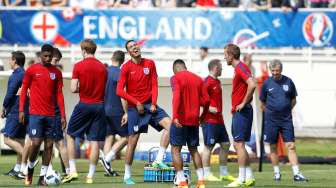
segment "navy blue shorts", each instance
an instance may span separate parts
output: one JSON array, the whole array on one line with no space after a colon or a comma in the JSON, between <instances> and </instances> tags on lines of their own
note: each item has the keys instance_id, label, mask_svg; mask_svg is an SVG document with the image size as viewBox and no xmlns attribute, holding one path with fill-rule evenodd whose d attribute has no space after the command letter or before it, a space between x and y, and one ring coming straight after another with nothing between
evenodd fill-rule
<instances>
[{"instance_id":1,"label":"navy blue shorts","mask_svg":"<svg viewBox=\"0 0 336 188\"><path fill-rule=\"evenodd\" d=\"M145 110L145 114L140 115L135 107L129 107L128 110L128 131L129 135L132 135L140 133L147 133L148 131L148 124L152 126L155 129L160 132L163 128L159 124L160 121L166 117L169 117L167 113L161 108L157 105L156 108L156 112L151 114L150 109L151 104L149 103L148 103L144 105Z\"/></svg>"},{"instance_id":2,"label":"navy blue shorts","mask_svg":"<svg viewBox=\"0 0 336 188\"><path fill-rule=\"evenodd\" d=\"M253 118L253 109L251 105L249 104L248 104L239 112L235 112L232 117L232 132L233 140L236 141L243 141L248 142L250 139L252 126Z\"/></svg>"},{"instance_id":3,"label":"navy blue shorts","mask_svg":"<svg viewBox=\"0 0 336 188\"><path fill-rule=\"evenodd\" d=\"M295 141L294 128L292 121L273 121L268 119L267 121L265 118L264 133L264 141L271 144L276 144L278 140L279 132L281 133L283 138L284 142L293 142Z\"/></svg>"},{"instance_id":4,"label":"navy blue shorts","mask_svg":"<svg viewBox=\"0 0 336 188\"><path fill-rule=\"evenodd\" d=\"M184 126L181 128L176 127L176 125L174 124L172 124L170 130L170 144L174 146L182 146L187 145L191 147L197 147L199 144L199 126Z\"/></svg>"},{"instance_id":5,"label":"navy blue shorts","mask_svg":"<svg viewBox=\"0 0 336 188\"><path fill-rule=\"evenodd\" d=\"M107 125L106 130L106 136L112 135L116 135L117 134L122 137L124 137L128 136L128 124L121 126L122 115L120 116L106 116L106 121Z\"/></svg>"},{"instance_id":6,"label":"navy blue shorts","mask_svg":"<svg viewBox=\"0 0 336 188\"><path fill-rule=\"evenodd\" d=\"M54 116L33 115L32 115L30 115L29 122L29 134L30 138L43 138L54 139L55 137L54 127L56 122Z\"/></svg>"},{"instance_id":7,"label":"navy blue shorts","mask_svg":"<svg viewBox=\"0 0 336 188\"><path fill-rule=\"evenodd\" d=\"M75 106L68 125L67 134L73 137L77 137L84 138L84 135L86 135L86 139L90 141L103 141L105 140L106 132L106 122L105 118L104 105L102 104L88 104L80 102Z\"/></svg>"},{"instance_id":8,"label":"navy blue shorts","mask_svg":"<svg viewBox=\"0 0 336 188\"><path fill-rule=\"evenodd\" d=\"M58 141L64 139L62 127L61 121L61 117L60 115L56 115L55 118L54 134L55 138L54 136L54 140Z\"/></svg>"},{"instance_id":9,"label":"navy blue shorts","mask_svg":"<svg viewBox=\"0 0 336 188\"><path fill-rule=\"evenodd\" d=\"M208 146L212 146L216 144L216 143L220 143L229 142L229 138L224 124L220 124L204 123L202 126L203 137L204 139L204 144Z\"/></svg>"},{"instance_id":10,"label":"navy blue shorts","mask_svg":"<svg viewBox=\"0 0 336 188\"><path fill-rule=\"evenodd\" d=\"M6 118L6 121L4 129L1 131L4 135L6 137L18 139L24 139L27 131L27 126L20 123L19 122L19 115L17 114L8 114Z\"/></svg>"}]
</instances>

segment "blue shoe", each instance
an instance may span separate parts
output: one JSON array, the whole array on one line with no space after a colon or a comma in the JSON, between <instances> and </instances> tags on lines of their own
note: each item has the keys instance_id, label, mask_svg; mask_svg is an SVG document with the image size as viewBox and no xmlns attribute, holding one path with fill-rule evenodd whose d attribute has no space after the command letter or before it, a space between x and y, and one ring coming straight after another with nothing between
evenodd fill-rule
<instances>
[{"instance_id":1,"label":"blue shoe","mask_svg":"<svg viewBox=\"0 0 336 188\"><path fill-rule=\"evenodd\" d=\"M308 179L304 177L301 173L297 173L299 174L294 175L293 179L295 180L293 181L300 182L307 182L308 180Z\"/></svg>"},{"instance_id":2,"label":"blue shoe","mask_svg":"<svg viewBox=\"0 0 336 188\"><path fill-rule=\"evenodd\" d=\"M127 178L129 179L124 179L124 183L127 185L134 185L135 183L135 181L131 178Z\"/></svg>"},{"instance_id":3,"label":"blue shoe","mask_svg":"<svg viewBox=\"0 0 336 188\"><path fill-rule=\"evenodd\" d=\"M152 164L153 169L154 168L158 168L163 170L168 169L170 169L170 167L166 165L166 164L161 161L161 162L154 161Z\"/></svg>"}]
</instances>

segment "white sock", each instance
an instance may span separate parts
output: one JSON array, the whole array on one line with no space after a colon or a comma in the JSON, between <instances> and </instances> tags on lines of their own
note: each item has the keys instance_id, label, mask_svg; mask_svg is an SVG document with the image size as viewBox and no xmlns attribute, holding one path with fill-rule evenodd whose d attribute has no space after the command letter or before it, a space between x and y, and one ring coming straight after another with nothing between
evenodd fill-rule
<instances>
[{"instance_id":1,"label":"white sock","mask_svg":"<svg viewBox=\"0 0 336 188\"><path fill-rule=\"evenodd\" d=\"M70 173L76 173L77 172L76 167L75 160L73 159L71 160L69 160Z\"/></svg>"},{"instance_id":2,"label":"white sock","mask_svg":"<svg viewBox=\"0 0 336 188\"><path fill-rule=\"evenodd\" d=\"M32 162L29 161L28 163L28 167L31 169L34 168L34 164L36 163Z\"/></svg>"},{"instance_id":3,"label":"white sock","mask_svg":"<svg viewBox=\"0 0 336 188\"><path fill-rule=\"evenodd\" d=\"M203 168L200 168L196 170L196 173L198 177L198 181L199 179L200 181L204 180L204 173Z\"/></svg>"},{"instance_id":4,"label":"white sock","mask_svg":"<svg viewBox=\"0 0 336 188\"><path fill-rule=\"evenodd\" d=\"M246 179L253 179L254 178L253 173L251 167L247 166L249 167L246 167Z\"/></svg>"},{"instance_id":5,"label":"white sock","mask_svg":"<svg viewBox=\"0 0 336 188\"><path fill-rule=\"evenodd\" d=\"M239 171L238 182L239 180L242 184L245 180L246 176L246 168L244 167L239 167Z\"/></svg>"},{"instance_id":6,"label":"white sock","mask_svg":"<svg viewBox=\"0 0 336 188\"><path fill-rule=\"evenodd\" d=\"M40 176L45 176L46 175L48 170L48 166L42 165L41 168L40 172Z\"/></svg>"},{"instance_id":7,"label":"white sock","mask_svg":"<svg viewBox=\"0 0 336 188\"><path fill-rule=\"evenodd\" d=\"M53 170L53 167L51 162L48 167L49 170Z\"/></svg>"},{"instance_id":8,"label":"white sock","mask_svg":"<svg viewBox=\"0 0 336 188\"><path fill-rule=\"evenodd\" d=\"M65 170L67 175L71 174L70 173L70 168L66 168Z\"/></svg>"},{"instance_id":9,"label":"white sock","mask_svg":"<svg viewBox=\"0 0 336 188\"><path fill-rule=\"evenodd\" d=\"M125 169L124 180L129 179L131 176L131 165L125 164Z\"/></svg>"},{"instance_id":10,"label":"white sock","mask_svg":"<svg viewBox=\"0 0 336 188\"><path fill-rule=\"evenodd\" d=\"M27 163L23 163L22 161L21 165L20 172L24 172L27 166Z\"/></svg>"},{"instance_id":11,"label":"white sock","mask_svg":"<svg viewBox=\"0 0 336 188\"><path fill-rule=\"evenodd\" d=\"M14 169L14 171L19 172L21 167L21 164L15 164Z\"/></svg>"},{"instance_id":12,"label":"white sock","mask_svg":"<svg viewBox=\"0 0 336 188\"><path fill-rule=\"evenodd\" d=\"M177 178L177 182L176 183L178 184L183 181L186 181L186 178L185 178L183 170L179 171L178 170L176 176Z\"/></svg>"},{"instance_id":13,"label":"white sock","mask_svg":"<svg viewBox=\"0 0 336 188\"><path fill-rule=\"evenodd\" d=\"M279 166L273 166L273 169L275 174L279 174L280 173L280 169Z\"/></svg>"},{"instance_id":14,"label":"white sock","mask_svg":"<svg viewBox=\"0 0 336 188\"><path fill-rule=\"evenodd\" d=\"M93 176L96 170L96 165L92 164L90 164L89 168L89 172L87 176L89 178L93 178Z\"/></svg>"},{"instance_id":15,"label":"white sock","mask_svg":"<svg viewBox=\"0 0 336 188\"><path fill-rule=\"evenodd\" d=\"M114 150L111 150L105 157L105 161L110 162L115 159L115 156L116 154Z\"/></svg>"},{"instance_id":16,"label":"white sock","mask_svg":"<svg viewBox=\"0 0 336 188\"><path fill-rule=\"evenodd\" d=\"M292 168L294 176L295 175L299 174L299 166L297 165L293 165Z\"/></svg>"},{"instance_id":17,"label":"white sock","mask_svg":"<svg viewBox=\"0 0 336 188\"><path fill-rule=\"evenodd\" d=\"M212 174L211 173L210 167L203 167L204 175L206 177Z\"/></svg>"},{"instance_id":18,"label":"white sock","mask_svg":"<svg viewBox=\"0 0 336 188\"><path fill-rule=\"evenodd\" d=\"M158 153L156 157L155 161L160 162L162 162L164 157L165 151L166 153L166 148L161 146L160 147L158 151Z\"/></svg>"},{"instance_id":19,"label":"white sock","mask_svg":"<svg viewBox=\"0 0 336 188\"><path fill-rule=\"evenodd\" d=\"M223 165L219 166L219 175L222 176L227 176L229 174L228 171L227 166L221 166Z\"/></svg>"}]
</instances>

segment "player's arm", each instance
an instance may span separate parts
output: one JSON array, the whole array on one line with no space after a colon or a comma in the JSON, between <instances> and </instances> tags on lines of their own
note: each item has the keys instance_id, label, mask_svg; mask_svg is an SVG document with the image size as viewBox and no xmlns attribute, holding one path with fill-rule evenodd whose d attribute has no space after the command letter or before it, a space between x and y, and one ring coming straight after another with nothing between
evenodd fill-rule
<instances>
[{"instance_id":1,"label":"player's arm","mask_svg":"<svg viewBox=\"0 0 336 188\"><path fill-rule=\"evenodd\" d=\"M61 75L59 76L58 77L57 85L56 96L57 100L57 104L60 110L61 115L61 119L62 129L65 129L66 125L65 107L64 102L64 97L62 89L63 87L63 80L62 73L58 73Z\"/></svg>"},{"instance_id":2,"label":"player's arm","mask_svg":"<svg viewBox=\"0 0 336 188\"><path fill-rule=\"evenodd\" d=\"M297 102L296 98L298 94L297 95L297 91L294 83L291 81L292 88L291 86L292 90L291 91L291 99L292 97L291 102L291 109L293 109L297 103Z\"/></svg>"},{"instance_id":3,"label":"player's arm","mask_svg":"<svg viewBox=\"0 0 336 188\"><path fill-rule=\"evenodd\" d=\"M157 102L158 92L158 78L155 64L154 63L153 61L153 66L151 74L151 78L152 92L151 90L152 98L152 105L156 106Z\"/></svg>"},{"instance_id":4,"label":"player's arm","mask_svg":"<svg viewBox=\"0 0 336 188\"><path fill-rule=\"evenodd\" d=\"M171 85L173 93L173 121L177 127L181 127L181 125L179 121L179 117L178 110L180 106L181 100L181 94L180 87L178 83L178 82L174 76L171 79Z\"/></svg>"},{"instance_id":5,"label":"player's arm","mask_svg":"<svg viewBox=\"0 0 336 188\"><path fill-rule=\"evenodd\" d=\"M266 107L266 103L265 105L266 101L267 95L267 86L266 82L264 82L261 88L260 93L259 99L260 101L260 107L262 111L265 111Z\"/></svg>"},{"instance_id":6,"label":"player's arm","mask_svg":"<svg viewBox=\"0 0 336 188\"><path fill-rule=\"evenodd\" d=\"M127 101L121 98L122 107L124 112L123 117L122 115L121 126L122 126L126 124L128 120L128 105Z\"/></svg>"},{"instance_id":7,"label":"player's arm","mask_svg":"<svg viewBox=\"0 0 336 188\"><path fill-rule=\"evenodd\" d=\"M72 79L71 82L71 87L70 85L71 89L71 92L74 93L79 93L79 80L77 79Z\"/></svg>"},{"instance_id":8,"label":"player's arm","mask_svg":"<svg viewBox=\"0 0 336 188\"><path fill-rule=\"evenodd\" d=\"M19 89L21 84L19 78L12 77L8 80L7 91L4 99L3 106L3 112L6 112L10 105L12 103L16 96L17 92ZM3 114L6 115L6 113Z\"/></svg>"},{"instance_id":9,"label":"player's arm","mask_svg":"<svg viewBox=\"0 0 336 188\"><path fill-rule=\"evenodd\" d=\"M244 108L245 105L249 103L252 99L254 90L255 90L257 84L256 83L251 74L245 70L243 69L245 68L241 68L237 70L237 74L244 80L247 85L247 91L245 96L241 104L240 104L236 107L236 111L239 111Z\"/></svg>"},{"instance_id":10,"label":"player's arm","mask_svg":"<svg viewBox=\"0 0 336 188\"><path fill-rule=\"evenodd\" d=\"M32 72L31 74L32 69L28 68L26 72L25 73L22 83L20 98L19 103L19 122L23 124L24 124L24 108L26 101L27 93L29 88L30 88L32 80Z\"/></svg>"}]
</instances>

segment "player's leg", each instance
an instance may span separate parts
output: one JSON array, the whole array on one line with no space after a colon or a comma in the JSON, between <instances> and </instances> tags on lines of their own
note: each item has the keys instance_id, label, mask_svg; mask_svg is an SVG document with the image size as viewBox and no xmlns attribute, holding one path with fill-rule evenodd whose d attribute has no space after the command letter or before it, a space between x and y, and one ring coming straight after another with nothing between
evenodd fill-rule
<instances>
[{"instance_id":1,"label":"player's leg","mask_svg":"<svg viewBox=\"0 0 336 188\"><path fill-rule=\"evenodd\" d=\"M113 174L113 170L110 162L115 158L115 152L116 151L112 150L112 146L115 139L116 129L114 122L115 120L118 116L113 117L111 116L105 116L106 122L105 120L106 126L106 134L103 151L101 150L100 149L99 160L103 167L106 173L104 174L107 176L112 176ZM120 126L121 120L120 118L119 122L119 126Z\"/></svg>"},{"instance_id":2,"label":"player's leg","mask_svg":"<svg viewBox=\"0 0 336 188\"><path fill-rule=\"evenodd\" d=\"M48 139L44 139L44 150L42 156L42 163L39 178L37 185L40 186L47 186L46 182L45 182L44 178L46 175L48 171L48 167L52 158L53 149L53 145L54 141L53 139L47 138Z\"/></svg>"},{"instance_id":3,"label":"player's leg","mask_svg":"<svg viewBox=\"0 0 336 188\"><path fill-rule=\"evenodd\" d=\"M22 160L22 156L23 148L21 144L16 140L18 139L11 138L7 136L5 136L4 139L5 144L17 153L17 161L13 169L12 169L4 175L6 175L15 177L19 174L21 166Z\"/></svg>"},{"instance_id":4,"label":"player's leg","mask_svg":"<svg viewBox=\"0 0 336 188\"><path fill-rule=\"evenodd\" d=\"M138 133L136 134L131 135L128 137L127 150L126 148L125 164L125 168L124 181L126 184L134 184L134 181L131 178L131 167L133 160L135 148L136 148L137 144L140 134ZM133 181L133 183L131 182Z\"/></svg>"},{"instance_id":5,"label":"player's leg","mask_svg":"<svg viewBox=\"0 0 336 188\"><path fill-rule=\"evenodd\" d=\"M230 143L228 142L222 142L220 143L219 156L219 165L220 163L219 170L220 174L219 179L222 180L235 181L235 178L231 175L229 174L227 164L229 148L230 148Z\"/></svg>"},{"instance_id":6,"label":"player's leg","mask_svg":"<svg viewBox=\"0 0 336 188\"><path fill-rule=\"evenodd\" d=\"M276 181L280 181L281 179L281 174L279 164L279 159L277 151L277 142L279 134L282 130L281 131L281 126L271 119L271 117L267 117L266 121L265 119L264 136L264 141L266 145L269 145L270 151L270 159L273 167L274 173L274 177L272 178Z\"/></svg>"},{"instance_id":7,"label":"player's leg","mask_svg":"<svg viewBox=\"0 0 336 188\"><path fill-rule=\"evenodd\" d=\"M111 149L113 145L115 139L115 135L107 135L105 139L103 150L104 154L107 155Z\"/></svg>"},{"instance_id":8,"label":"player's leg","mask_svg":"<svg viewBox=\"0 0 336 188\"><path fill-rule=\"evenodd\" d=\"M215 139L214 130L212 130L213 126L209 124L206 123L202 125L202 130L204 141L204 148L202 152L202 161L204 173L205 180L208 181L221 181L211 173L210 162L211 153L214 147L215 143Z\"/></svg>"},{"instance_id":9,"label":"player's leg","mask_svg":"<svg viewBox=\"0 0 336 188\"><path fill-rule=\"evenodd\" d=\"M59 150L61 158L61 159L65 167L65 170L67 175L70 174L69 160L68 156L67 147L66 147L64 139L57 141L55 145L57 146L55 147Z\"/></svg>"},{"instance_id":10,"label":"player's leg","mask_svg":"<svg viewBox=\"0 0 336 188\"><path fill-rule=\"evenodd\" d=\"M194 165L198 179L197 188L205 188L204 175L202 160L202 159L197 149L197 148L199 144L199 127L197 126L191 126L189 127L185 127L187 131L187 135L186 133L187 139L187 143L190 154L193 160Z\"/></svg>"},{"instance_id":11,"label":"player's leg","mask_svg":"<svg viewBox=\"0 0 336 188\"><path fill-rule=\"evenodd\" d=\"M237 153L238 158L239 174L237 180L227 185L229 187L239 187L244 185L250 186L255 184L255 180L249 163L249 157L245 147L245 141L248 141L250 138L252 125L253 113L251 105L247 105L247 106L243 108L240 112L236 112L233 114L232 121L232 131L233 141L234 139L233 145Z\"/></svg>"},{"instance_id":12,"label":"player's leg","mask_svg":"<svg viewBox=\"0 0 336 188\"><path fill-rule=\"evenodd\" d=\"M300 171L299 166L298 159L296 151L295 138L294 131L294 127L292 121L290 120L291 121L284 122L282 126L283 133L282 136L288 151L288 157L290 164L291 162L294 178L293 176L294 181L307 181L309 180L305 177L303 175Z\"/></svg>"},{"instance_id":13,"label":"player's leg","mask_svg":"<svg viewBox=\"0 0 336 188\"><path fill-rule=\"evenodd\" d=\"M172 158L173 163L176 173L176 182L179 186L179 188L187 188L188 186L188 184L186 178L184 174L183 167L183 162L181 156L181 152L182 146L186 144L185 128L180 128L176 127L174 124L171 126L170 135L170 142L171 146Z\"/></svg>"},{"instance_id":14,"label":"player's leg","mask_svg":"<svg viewBox=\"0 0 336 188\"><path fill-rule=\"evenodd\" d=\"M90 156L90 162L89 171L86 178L86 183L91 184L93 183L93 177L95 172L99 157L99 141L104 141L106 136L106 122L104 110L104 105L102 104L92 104L87 106L88 110L91 114L90 121L91 122L87 131L86 132L87 138L90 142L91 149Z\"/></svg>"},{"instance_id":15,"label":"player's leg","mask_svg":"<svg viewBox=\"0 0 336 188\"><path fill-rule=\"evenodd\" d=\"M62 183L68 183L74 180L78 180L78 175L76 167L75 156L76 151L75 148L75 139L76 137L83 138L86 131L90 125L91 121L90 120L91 117L89 113L88 115L87 105L83 103L78 103L75 107L72 114L68 124L66 140L67 142L67 149L69 161L69 165L70 171L69 175L63 178Z\"/></svg>"},{"instance_id":16,"label":"player's leg","mask_svg":"<svg viewBox=\"0 0 336 188\"><path fill-rule=\"evenodd\" d=\"M166 169L170 168L164 163L163 164L163 159L167 148L169 144L170 126L171 128L172 121L171 119L163 109L158 106L157 105L157 109L156 113L153 118L156 123L157 123L164 129L162 134L161 137L159 150L155 160L154 161L152 165L154 167L160 168L162 169Z\"/></svg>"}]
</instances>

